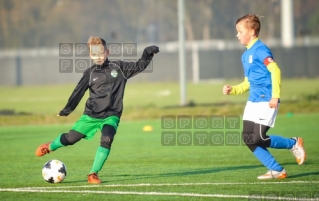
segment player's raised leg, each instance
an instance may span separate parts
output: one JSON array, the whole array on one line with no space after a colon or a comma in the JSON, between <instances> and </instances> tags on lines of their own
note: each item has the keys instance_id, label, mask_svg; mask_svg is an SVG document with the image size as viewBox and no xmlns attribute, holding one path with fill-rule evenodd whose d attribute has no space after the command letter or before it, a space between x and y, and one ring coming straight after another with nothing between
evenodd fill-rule
<instances>
[{"instance_id":1,"label":"player's raised leg","mask_svg":"<svg viewBox=\"0 0 319 201\"><path fill-rule=\"evenodd\" d=\"M70 130L69 133L64 133L58 136L54 141L43 144L39 146L36 150L35 154L40 157L51 152L56 150L62 147L75 144L77 142L83 138L84 137L85 137L84 135L76 131L72 130Z\"/></svg>"},{"instance_id":2,"label":"player's raised leg","mask_svg":"<svg viewBox=\"0 0 319 201\"><path fill-rule=\"evenodd\" d=\"M296 160L296 162L300 165L304 163L306 159L306 153L303 144L303 139L299 137L287 138L284 137L271 135L270 138L270 148L283 149L290 149L291 153L295 156Z\"/></svg>"},{"instance_id":3,"label":"player's raised leg","mask_svg":"<svg viewBox=\"0 0 319 201\"><path fill-rule=\"evenodd\" d=\"M269 135L270 140L270 144L269 146L270 148L281 149L291 149L296 143L296 141L294 139L290 138L288 138L280 136L273 135Z\"/></svg>"}]
</instances>

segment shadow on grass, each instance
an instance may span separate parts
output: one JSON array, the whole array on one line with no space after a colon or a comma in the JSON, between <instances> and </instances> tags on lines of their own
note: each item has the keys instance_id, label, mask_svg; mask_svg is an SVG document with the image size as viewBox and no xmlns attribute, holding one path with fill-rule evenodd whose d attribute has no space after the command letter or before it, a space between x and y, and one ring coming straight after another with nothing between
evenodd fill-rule
<instances>
[{"instance_id":1,"label":"shadow on grass","mask_svg":"<svg viewBox=\"0 0 319 201\"><path fill-rule=\"evenodd\" d=\"M194 175L211 174L227 171L242 170L253 169L263 167L260 165L251 165L249 166L232 166L207 169L194 170L190 171L174 172L165 173L155 174L143 174L131 175L127 174L117 175L106 175L101 177L102 178L104 177L105 180L107 180L107 178L114 177L132 177L127 179L120 179L115 181L124 181L140 179L151 178L170 177L190 176Z\"/></svg>"},{"instance_id":2,"label":"shadow on grass","mask_svg":"<svg viewBox=\"0 0 319 201\"><path fill-rule=\"evenodd\" d=\"M307 176L319 175L319 171L315 172L310 172L304 173L293 175L289 176L291 175L288 175L288 178L295 178Z\"/></svg>"},{"instance_id":3,"label":"shadow on grass","mask_svg":"<svg viewBox=\"0 0 319 201\"><path fill-rule=\"evenodd\" d=\"M63 181L64 184L68 184L79 183L83 183L87 182L87 179L83 180L71 181Z\"/></svg>"},{"instance_id":4,"label":"shadow on grass","mask_svg":"<svg viewBox=\"0 0 319 201\"><path fill-rule=\"evenodd\" d=\"M233 166L223 167L204 169L194 170L190 171L172 172L156 174L133 174L135 175L129 174L110 174L104 173L103 176L101 174L100 178L104 184L110 182L117 181L115 182L124 181L135 181L139 179L153 178L170 177L175 177L190 176L195 175L212 174L226 171L230 171L245 170L260 168L263 166L261 165L251 165L249 166ZM292 175L289 175L288 178L291 179L301 177L319 175L319 171L315 172L310 172ZM69 181L65 181L62 183L80 183L87 182L86 178L85 180ZM286 163L282 165L297 165L294 163ZM114 179L109 179L112 178Z\"/></svg>"},{"instance_id":5,"label":"shadow on grass","mask_svg":"<svg viewBox=\"0 0 319 201\"><path fill-rule=\"evenodd\" d=\"M319 171L317 172L311 172L298 174L292 175L289 174L289 170L287 173L288 173L288 177L289 179L291 178L295 178L307 176L319 175ZM283 167L292 165L293 166L297 166L299 165L295 162L290 162L288 163L283 163L281 164ZM307 161L304 163L309 164L318 164L318 162L311 161Z\"/></svg>"}]
</instances>

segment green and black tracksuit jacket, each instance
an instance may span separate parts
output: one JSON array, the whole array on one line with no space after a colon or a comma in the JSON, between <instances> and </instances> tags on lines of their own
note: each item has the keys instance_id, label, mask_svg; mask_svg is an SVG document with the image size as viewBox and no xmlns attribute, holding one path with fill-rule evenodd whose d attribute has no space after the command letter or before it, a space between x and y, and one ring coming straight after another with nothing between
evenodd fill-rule
<instances>
[{"instance_id":1,"label":"green and black tracksuit jacket","mask_svg":"<svg viewBox=\"0 0 319 201\"><path fill-rule=\"evenodd\" d=\"M61 110L60 115L67 116L75 109L87 90L89 88L89 97L86 102L84 114L85 114L93 118L105 118L113 116L121 117L123 109L123 100L124 92L127 80L137 74L145 70L150 63L153 57L153 55L144 50L141 58L136 62L114 61L109 61L108 59L101 65L94 65L86 70L71 95L65 107Z\"/></svg>"}]
</instances>

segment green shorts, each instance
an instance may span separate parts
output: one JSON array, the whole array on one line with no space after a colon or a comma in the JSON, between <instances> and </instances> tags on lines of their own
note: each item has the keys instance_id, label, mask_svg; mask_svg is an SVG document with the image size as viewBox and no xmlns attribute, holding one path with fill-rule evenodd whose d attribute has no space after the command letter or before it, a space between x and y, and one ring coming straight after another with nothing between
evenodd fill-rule
<instances>
[{"instance_id":1,"label":"green shorts","mask_svg":"<svg viewBox=\"0 0 319 201\"><path fill-rule=\"evenodd\" d=\"M98 129L101 131L102 130L104 125L108 125L113 126L116 131L119 124L120 119L116 116L111 116L104 119L99 119L90 117L87 115L82 115L78 121L73 125L72 130L74 130L83 134L86 136L84 139L92 140Z\"/></svg>"}]
</instances>

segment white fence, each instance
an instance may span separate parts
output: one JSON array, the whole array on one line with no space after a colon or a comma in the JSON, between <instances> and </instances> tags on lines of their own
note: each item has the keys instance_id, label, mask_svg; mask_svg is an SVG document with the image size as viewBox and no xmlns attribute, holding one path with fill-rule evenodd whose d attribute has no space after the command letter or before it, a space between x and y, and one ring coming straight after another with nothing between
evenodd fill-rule
<instances>
[{"instance_id":1,"label":"white fence","mask_svg":"<svg viewBox=\"0 0 319 201\"><path fill-rule=\"evenodd\" d=\"M77 67L73 61L73 72L68 72L61 71L61 59L70 59L74 61L78 59L84 59L89 62L89 58L77 57L73 56L69 57L61 57L59 47L54 48L45 48L33 49L0 51L0 85L29 85L48 84L71 83L77 82L81 76L81 71L76 71ZM231 78L242 78L243 74L240 57L245 48L237 41L210 40L212 41L198 41L188 42L185 44L186 50L187 80L196 83L205 80ZM288 49L281 47L279 40L269 40L264 42L272 49L275 59L282 70L282 77L319 77L319 71L318 65L319 61L319 38L304 38L296 40L295 47ZM154 82L179 81L178 48L178 42L171 42L163 44L157 44L160 48L160 53L155 56L153 61L150 66L151 70L136 76L131 80L134 82ZM148 44L137 44L136 57L130 57L123 56L117 57L110 57L110 59L125 59L134 60L139 58L143 50Z\"/></svg>"}]
</instances>

